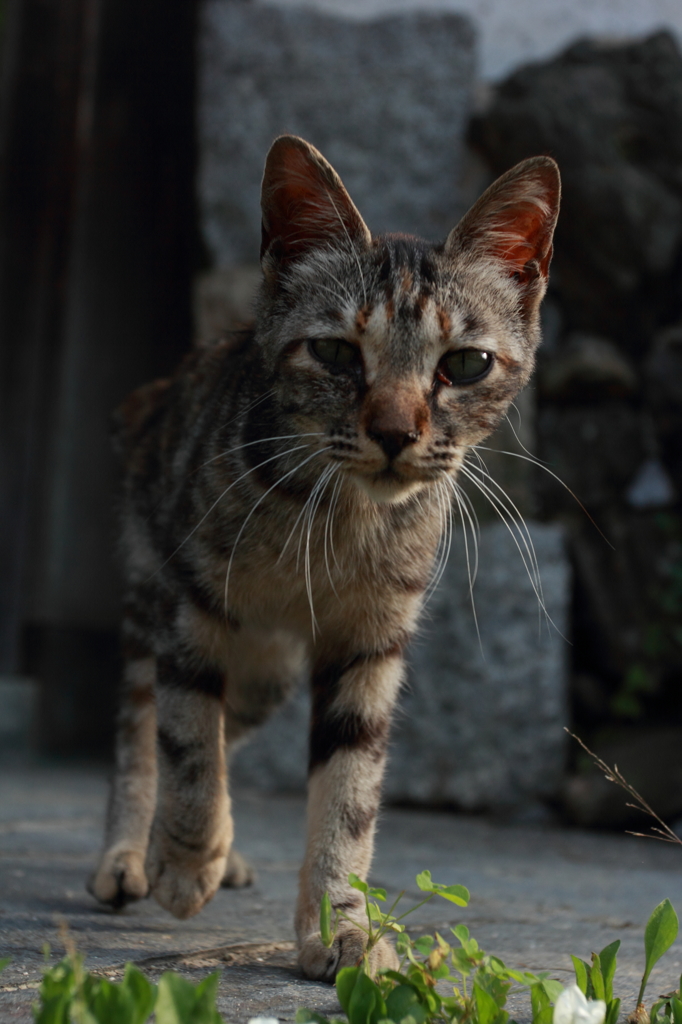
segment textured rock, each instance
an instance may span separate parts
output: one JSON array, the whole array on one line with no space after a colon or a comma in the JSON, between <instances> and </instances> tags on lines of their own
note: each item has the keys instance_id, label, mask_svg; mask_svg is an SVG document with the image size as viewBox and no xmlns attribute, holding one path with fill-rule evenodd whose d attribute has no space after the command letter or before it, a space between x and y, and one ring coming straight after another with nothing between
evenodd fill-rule
<instances>
[{"instance_id":1,"label":"textured rock","mask_svg":"<svg viewBox=\"0 0 682 1024\"><path fill-rule=\"evenodd\" d=\"M468 112L474 71L473 28L461 15L412 12L360 24L298 8L283 9L227 0L208 0L203 4L200 67L200 169L199 192L205 238L215 262L221 266L257 259L260 234L259 189L265 155L273 139L284 131L299 134L317 146L335 166L372 231L407 231L431 237L443 237L461 215L456 188L461 156L461 141Z\"/></svg>"},{"instance_id":2,"label":"textured rock","mask_svg":"<svg viewBox=\"0 0 682 1024\"><path fill-rule=\"evenodd\" d=\"M473 137L498 172L537 152L550 152L560 164L563 183L562 211L556 235L552 287L561 304L568 329L586 330L617 341L637 357L645 349L658 325L666 324L671 314L671 289L676 292L682 234L682 55L672 35L661 31L645 40L618 45L581 40L552 60L522 68L499 86L489 110L474 123Z\"/></svg>"},{"instance_id":3,"label":"textured rock","mask_svg":"<svg viewBox=\"0 0 682 1024\"><path fill-rule=\"evenodd\" d=\"M480 647L471 605L465 557L460 535L455 537L448 565L423 619L420 635L410 651L410 676L396 721L385 790L388 800L461 806L469 809L530 803L555 794L560 787L564 747L562 727L566 722L566 643L556 631L565 632L570 582L560 529L532 523L530 529L540 568L546 607L556 629L545 622L516 546L502 524L482 528L479 571L473 591L481 639ZM308 695L303 688L236 758L235 780L266 789L296 789L305 786Z\"/></svg>"}]
</instances>

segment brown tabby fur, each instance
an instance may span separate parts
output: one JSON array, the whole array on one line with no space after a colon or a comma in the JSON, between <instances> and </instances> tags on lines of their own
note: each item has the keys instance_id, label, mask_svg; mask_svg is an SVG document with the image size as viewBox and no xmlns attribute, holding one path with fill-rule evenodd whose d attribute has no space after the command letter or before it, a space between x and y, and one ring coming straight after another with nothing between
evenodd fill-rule
<instances>
[{"instance_id":1,"label":"brown tabby fur","mask_svg":"<svg viewBox=\"0 0 682 1024\"><path fill-rule=\"evenodd\" d=\"M415 628L453 494L454 479L468 449L491 432L531 373L539 337L538 308L546 286L560 187L556 164L544 156L525 161L496 181L441 246L404 236L372 237L333 169L311 145L284 135L269 150L263 184L263 278L254 333L190 354L172 380L158 382L133 394L121 411L119 441L127 474L122 507L123 549L128 584L123 631L126 665L117 757L104 852L89 888L100 901L118 906L152 892L161 905L182 919L198 912L222 882L248 884L249 867L232 849L233 830L226 775L231 749L280 703L306 670L312 684L308 834L296 919L301 964L308 977L329 978L362 955L364 934L346 921L330 950L321 944L316 920L323 892L352 918L361 915L359 894L346 883L349 871L367 877L391 717L403 674L403 651ZM444 355L465 347L495 354L490 373L477 382L451 385L438 378ZM355 347L349 367L322 362L308 343L339 338ZM373 952L374 967L396 963L391 945L384 941Z\"/></svg>"}]
</instances>

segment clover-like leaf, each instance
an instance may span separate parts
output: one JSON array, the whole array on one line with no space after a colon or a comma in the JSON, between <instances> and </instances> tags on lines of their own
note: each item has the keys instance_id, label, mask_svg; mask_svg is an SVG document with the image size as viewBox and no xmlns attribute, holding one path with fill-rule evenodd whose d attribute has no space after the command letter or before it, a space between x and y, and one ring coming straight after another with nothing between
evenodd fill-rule
<instances>
[{"instance_id":1,"label":"clover-like leaf","mask_svg":"<svg viewBox=\"0 0 682 1024\"><path fill-rule=\"evenodd\" d=\"M463 907L468 905L470 898L470 894L467 888L461 885L441 886L436 885L435 890L439 896L459 906Z\"/></svg>"},{"instance_id":2,"label":"clover-like leaf","mask_svg":"<svg viewBox=\"0 0 682 1024\"><path fill-rule=\"evenodd\" d=\"M434 892L434 885L432 881L430 871L426 870L416 876L416 883L420 890L426 892Z\"/></svg>"}]
</instances>

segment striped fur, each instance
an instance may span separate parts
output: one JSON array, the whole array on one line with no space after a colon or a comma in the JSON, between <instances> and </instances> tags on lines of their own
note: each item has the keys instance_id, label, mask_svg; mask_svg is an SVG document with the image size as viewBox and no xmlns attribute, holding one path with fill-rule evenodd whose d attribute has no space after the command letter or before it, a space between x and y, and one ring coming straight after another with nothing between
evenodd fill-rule
<instances>
[{"instance_id":1,"label":"striped fur","mask_svg":"<svg viewBox=\"0 0 682 1024\"><path fill-rule=\"evenodd\" d=\"M403 675L403 650L415 628L442 532L451 485L468 449L492 431L532 370L559 196L558 172L548 157L525 161L498 181L440 247L403 235L372 238L334 171L317 151L296 137L282 137L271 147L263 184L263 280L254 332L189 355L174 378L136 391L119 413L119 443L126 471L122 510L122 547L128 586L122 635L127 665L105 850L89 888L99 900L117 906L151 891L161 905L182 919L199 911L222 881L248 883L249 869L234 851L227 779L230 751L283 700L304 672L312 684L308 835L296 921L302 967L309 976L329 978L362 954L362 932L345 922L331 951L320 944L316 921L323 891L352 918L362 912L347 873L368 873L391 718ZM451 385L443 377L443 357L465 347L493 354L490 373L476 383ZM348 366L324 362L315 348L321 338L353 345ZM394 953L387 942L374 952L375 966L394 964Z\"/></svg>"}]
</instances>

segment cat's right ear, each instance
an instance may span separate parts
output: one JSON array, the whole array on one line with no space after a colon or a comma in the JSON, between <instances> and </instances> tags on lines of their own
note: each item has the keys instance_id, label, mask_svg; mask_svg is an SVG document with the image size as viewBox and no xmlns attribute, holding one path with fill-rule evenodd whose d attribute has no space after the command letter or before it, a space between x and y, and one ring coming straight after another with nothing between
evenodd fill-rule
<instances>
[{"instance_id":1,"label":"cat's right ear","mask_svg":"<svg viewBox=\"0 0 682 1024\"><path fill-rule=\"evenodd\" d=\"M555 161L546 155L527 159L513 167L492 184L450 234L445 244L445 251L454 255L465 252L493 260L517 281L528 298L537 297L546 287L552 252L553 235L559 211L561 188L559 169Z\"/></svg>"},{"instance_id":2,"label":"cat's right ear","mask_svg":"<svg viewBox=\"0 0 682 1024\"><path fill-rule=\"evenodd\" d=\"M261 261L265 271L276 271L316 247L345 246L366 247L371 241L370 233L337 174L325 158L313 146L296 136L284 135L276 139L267 155L261 192L262 225Z\"/></svg>"}]
</instances>

